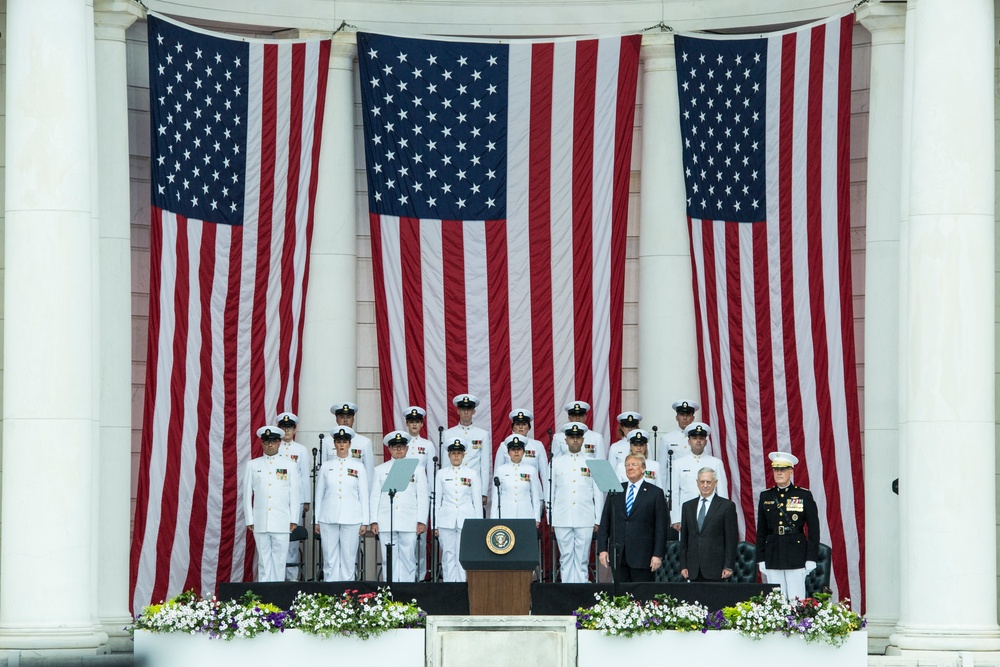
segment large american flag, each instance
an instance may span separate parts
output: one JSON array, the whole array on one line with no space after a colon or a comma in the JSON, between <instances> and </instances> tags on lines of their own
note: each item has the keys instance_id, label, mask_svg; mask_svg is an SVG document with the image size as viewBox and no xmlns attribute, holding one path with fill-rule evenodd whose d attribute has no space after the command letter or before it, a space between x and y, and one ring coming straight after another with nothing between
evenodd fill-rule
<instances>
[{"instance_id":1,"label":"large american flag","mask_svg":"<svg viewBox=\"0 0 1000 667\"><path fill-rule=\"evenodd\" d=\"M475 421L493 433L494 445L510 432L508 414L513 406L534 410L536 436L566 420L562 405L575 398L592 404L592 426L608 435L620 404L626 218L640 37L634 36L535 43L465 42L411 39L359 33L358 42L374 279L383 426L402 425L400 410L410 404L425 405L429 424L448 426L457 420L449 398L465 391L482 398Z\"/></svg>"},{"instance_id":2,"label":"large american flag","mask_svg":"<svg viewBox=\"0 0 1000 667\"><path fill-rule=\"evenodd\" d=\"M282 410L296 406L305 292L330 44L329 40L304 42L243 40L199 32L151 15L148 22L151 134L151 250L149 333L142 442L130 574L133 610L190 588L211 595L217 582L249 579L254 551L246 539L239 484L243 464L261 453L252 433Z\"/></svg>"},{"instance_id":3,"label":"large american flag","mask_svg":"<svg viewBox=\"0 0 1000 667\"><path fill-rule=\"evenodd\" d=\"M701 382L705 412L731 481L730 496L742 505L741 525L748 541L755 541L756 499L762 489L773 485L767 454L778 449L798 456L794 483L811 488L821 511L822 542L832 546L833 585L840 595L864 603L864 516L861 449L852 306L849 204L849 146L853 15L792 31L752 39L680 36L675 38L688 217L691 243Z\"/></svg>"}]
</instances>

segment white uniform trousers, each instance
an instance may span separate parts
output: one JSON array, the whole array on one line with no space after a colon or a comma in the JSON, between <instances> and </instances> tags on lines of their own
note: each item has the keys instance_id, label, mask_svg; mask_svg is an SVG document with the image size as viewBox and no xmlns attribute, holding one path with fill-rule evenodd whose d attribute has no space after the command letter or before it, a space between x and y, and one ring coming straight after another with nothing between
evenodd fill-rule
<instances>
[{"instance_id":1,"label":"white uniform trousers","mask_svg":"<svg viewBox=\"0 0 1000 667\"><path fill-rule=\"evenodd\" d=\"M805 599L806 595L805 578L806 580L806 572L805 568L799 568L795 569L766 569L765 574L767 583L775 584L779 584L781 591L789 601L796 598Z\"/></svg>"},{"instance_id":2,"label":"white uniform trousers","mask_svg":"<svg viewBox=\"0 0 1000 667\"><path fill-rule=\"evenodd\" d=\"M399 582L414 583L416 574L416 532L403 532L393 531L391 541L393 545L393 576L392 581ZM383 567L383 580L386 576L386 556L389 531L380 531L379 536Z\"/></svg>"},{"instance_id":3,"label":"white uniform trousers","mask_svg":"<svg viewBox=\"0 0 1000 667\"><path fill-rule=\"evenodd\" d=\"M358 548L360 540L360 524L340 524L320 523L320 533L323 555L323 570L324 580L329 582L352 581L356 579L356 567Z\"/></svg>"},{"instance_id":4,"label":"white uniform trousers","mask_svg":"<svg viewBox=\"0 0 1000 667\"><path fill-rule=\"evenodd\" d=\"M589 579L588 572L590 548L594 535L593 526L579 528L563 527L555 527L554 529L560 553L560 577L562 583L587 583Z\"/></svg>"},{"instance_id":5,"label":"white uniform trousers","mask_svg":"<svg viewBox=\"0 0 1000 667\"><path fill-rule=\"evenodd\" d=\"M459 554L461 539L461 529L452 529L440 528L438 530L442 556L442 565L443 581L448 582L466 582L466 573L459 561Z\"/></svg>"},{"instance_id":6,"label":"white uniform trousers","mask_svg":"<svg viewBox=\"0 0 1000 667\"><path fill-rule=\"evenodd\" d=\"M254 538L256 546L258 563L256 582L277 582L284 581L284 573L290 533L286 531L277 533L261 532L254 531Z\"/></svg>"}]
</instances>

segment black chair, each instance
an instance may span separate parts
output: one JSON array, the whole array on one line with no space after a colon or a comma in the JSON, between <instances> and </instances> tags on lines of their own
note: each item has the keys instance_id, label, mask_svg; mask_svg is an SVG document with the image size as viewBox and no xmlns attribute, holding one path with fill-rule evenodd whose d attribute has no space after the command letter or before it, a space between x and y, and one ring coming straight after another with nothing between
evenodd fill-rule
<instances>
[{"instance_id":1,"label":"black chair","mask_svg":"<svg viewBox=\"0 0 1000 667\"><path fill-rule=\"evenodd\" d=\"M820 543L818 551L817 565L815 569L806 576L806 594L811 597L818 592L822 592L829 588L831 576L831 568L832 550L830 546Z\"/></svg>"},{"instance_id":2,"label":"black chair","mask_svg":"<svg viewBox=\"0 0 1000 667\"><path fill-rule=\"evenodd\" d=\"M680 574L680 541L668 541L666 545L666 553L662 565L656 572L655 581L674 583L684 581Z\"/></svg>"},{"instance_id":3,"label":"black chair","mask_svg":"<svg viewBox=\"0 0 1000 667\"><path fill-rule=\"evenodd\" d=\"M733 569L733 574L728 581L735 583L757 583L758 570L756 560L756 548L754 543L742 541L737 544L736 560Z\"/></svg>"},{"instance_id":4,"label":"black chair","mask_svg":"<svg viewBox=\"0 0 1000 667\"><path fill-rule=\"evenodd\" d=\"M298 559L286 562L286 567L299 567L299 581L305 581L304 562L304 550L302 547L304 541L308 539L308 532L305 526L297 524L296 529L290 532L289 541L290 544L299 544Z\"/></svg>"}]
</instances>

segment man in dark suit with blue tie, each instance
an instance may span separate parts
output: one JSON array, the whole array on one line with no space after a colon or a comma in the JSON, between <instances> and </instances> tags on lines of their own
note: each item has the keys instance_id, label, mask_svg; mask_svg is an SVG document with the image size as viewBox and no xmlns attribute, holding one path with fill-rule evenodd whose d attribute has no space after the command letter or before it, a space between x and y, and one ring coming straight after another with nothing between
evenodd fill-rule
<instances>
[{"instance_id":1,"label":"man in dark suit with blue tie","mask_svg":"<svg viewBox=\"0 0 1000 667\"><path fill-rule=\"evenodd\" d=\"M734 502L715 494L718 478L713 468L704 467L699 470L697 477L699 496L684 503L682 507L680 538L680 573L683 578L693 581L720 581L730 578L735 564L738 536L736 508Z\"/></svg>"},{"instance_id":2,"label":"man in dark suit with blue tie","mask_svg":"<svg viewBox=\"0 0 1000 667\"><path fill-rule=\"evenodd\" d=\"M627 481L622 483L622 493L617 494L612 502L606 502L599 529L597 540L600 561L605 567L609 567L609 552L613 520L614 528L614 544L618 546L619 558L618 582L650 582L654 580L654 573L662 564L666 546L666 536L669 520L664 494L660 488L644 481L645 459L641 454L629 454L624 462Z\"/></svg>"}]
</instances>

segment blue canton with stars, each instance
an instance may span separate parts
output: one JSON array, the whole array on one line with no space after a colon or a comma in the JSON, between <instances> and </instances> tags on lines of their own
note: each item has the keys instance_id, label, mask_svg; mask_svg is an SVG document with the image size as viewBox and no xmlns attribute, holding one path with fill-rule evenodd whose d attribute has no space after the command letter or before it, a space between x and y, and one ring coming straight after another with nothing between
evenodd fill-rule
<instances>
[{"instance_id":1,"label":"blue canton with stars","mask_svg":"<svg viewBox=\"0 0 1000 667\"><path fill-rule=\"evenodd\" d=\"M150 101L152 138L152 197L154 206L191 218L242 226L244 218L244 177L246 170L248 67L249 46L243 41L223 39L190 31L152 16L149 20Z\"/></svg>"},{"instance_id":2,"label":"blue canton with stars","mask_svg":"<svg viewBox=\"0 0 1000 667\"><path fill-rule=\"evenodd\" d=\"M676 36L675 41L687 214L693 218L748 222L764 220L766 211L765 134L767 43L765 39L710 40Z\"/></svg>"},{"instance_id":3,"label":"blue canton with stars","mask_svg":"<svg viewBox=\"0 0 1000 667\"><path fill-rule=\"evenodd\" d=\"M364 124L366 165L370 211L383 215L446 220L492 220L506 218L507 118L507 47L503 45L412 39L357 33Z\"/></svg>"}]
</instances>

